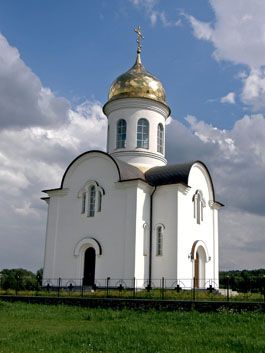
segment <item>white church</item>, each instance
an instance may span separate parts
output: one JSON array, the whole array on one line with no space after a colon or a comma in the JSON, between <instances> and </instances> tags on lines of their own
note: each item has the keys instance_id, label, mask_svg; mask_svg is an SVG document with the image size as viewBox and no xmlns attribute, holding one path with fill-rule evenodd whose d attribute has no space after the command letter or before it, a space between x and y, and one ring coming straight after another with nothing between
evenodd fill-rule
<instances>
[{"instance_id":1,"label":"white church","mask_svg":"<svg viewBox=\"0 0 265 353\"><path fill-rule=\"evenodd\" d=\"M212 179L204 163L197 161L180 164L168 165L165 156L165 124L170 112L162 83L145 69L141 61L141 32L138 26L137 53L136 62L129 70L118 77L110 87L108 100L102 109L108 120L107 152L92 150L79 155L66 169L59 188L44 190L48 197L42 198L48 203L48 213L44 265L43 284L47 283L56 285L59 277L65 283L82 284L88 286L103 283L106 278L110 280L136 280L138 286L154 285L163 277L169 285L176 283L184 287L206 288L210 284L218 288L218 211L223 205L216 201Z\"/></svg>"}]
</instances>

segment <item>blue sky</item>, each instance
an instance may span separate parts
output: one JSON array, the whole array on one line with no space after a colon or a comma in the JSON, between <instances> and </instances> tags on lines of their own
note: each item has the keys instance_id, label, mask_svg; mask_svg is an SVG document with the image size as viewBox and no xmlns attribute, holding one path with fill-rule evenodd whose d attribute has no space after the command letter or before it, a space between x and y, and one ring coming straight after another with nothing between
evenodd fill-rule
<instances>
[{"instance_id":1,"label":"blue sky","mask_svg":"<svg viewBox=\"0 0 265 353\"><path fill-rule=\"evenodd\" d=\"M143 44L143 61L147 69L158 76L164 83L167 93L168 101L172 109L172 114L181 120L188 114L194 114L219 127L231 127L244 108L249 112L249 108L243 107L239 104L233 106L220 103L220 98L232 91L239 91L241 84L237 77L239 66L226 62L220 63L212 58L213 48L210 43L199 41L194 37L188 20L183 14L192 15L203 21L214 22L215 16L208 1L158 1L155 10L164 13L169 24L165 25L160 19L153 26L149 17L141 5L135 6L131 1L69 1L5 1L1 1L0 30L8 39L11 45L18 48L24 61L41 80L44 86L51 87L56 94L64 96L74 104L85 99L95 99L105 103L108 88L116 76L133 64L135 57L135 35L132 28L136 25L141 25L145 38Z\"/></svg>"},{"instance_id":2,"label":"blue sky","mask_svg":"<svg viewBox=\"0 0 265 353\"><path fill-rule=\"evenodd\" d=\"M104 149L106 137L106 120L100 108L106 102L108 90L113 80L133 65L136 54L136 36L132 28L140 24L144 35L142 58L145 68L161 80L166 90L168 103L172 111L171 121L167 130L167 157L170 163L199 159L207 163L214 179L218 199L227 205L220 215L220 264L223 269L264 267L263 255L265 250L264 232L265 226L264 188L265 156L265 27L264 22L265 4L264 0L213 0L207 1L181 0L137 0L87 1L83 0L41 1L0 0L0 225L0 260L0 268L11 267L23 267L35 270L42 266L45 236L46 206L40 200L42 189L57 187L66 166L79 154L92 148Z\"/></svg>"}]
</instances>

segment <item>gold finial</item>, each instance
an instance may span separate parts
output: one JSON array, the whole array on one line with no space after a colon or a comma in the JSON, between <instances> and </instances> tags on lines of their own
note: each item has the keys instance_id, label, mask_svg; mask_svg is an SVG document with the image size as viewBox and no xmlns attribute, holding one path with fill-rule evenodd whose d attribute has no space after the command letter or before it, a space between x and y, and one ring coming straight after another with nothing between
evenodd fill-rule
<instances>
[{"instance_id":1,"label":"gold finial","mask_svg":"<svg viewBox=\"0 0 265 353\"><path fill-rule=\"evenodd\" d=\"M141 48L142 48L141 44L141 40L145 38L143 37L140 26L139 26L133 30L137 33L137 54L140 54L141 52Z\"/></svg>"}]
</instances>

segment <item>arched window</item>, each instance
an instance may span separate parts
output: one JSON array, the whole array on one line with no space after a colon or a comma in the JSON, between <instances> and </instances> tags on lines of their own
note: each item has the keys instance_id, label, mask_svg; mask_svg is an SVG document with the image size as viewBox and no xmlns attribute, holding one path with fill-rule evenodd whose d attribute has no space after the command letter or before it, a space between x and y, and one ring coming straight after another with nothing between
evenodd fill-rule
<instances>
[{"instance_id":1,"label":"arched window","mask_svg":"<svg viewBox=\"0 0 265 353\"><path fill-rule=\"evenodd\" d=\"M156 255L158 256L162 256L163 254L163 230L162 226L158 226L156 229Z\"/></svg>"},{"instance_id":2,"label":"arched window","mask_svg":"<svg viewBox=\"0 0 265 353\"><path fill-rule=\"evenodd\" d=\"M142 118L138 120L137 127L137 147L139 148L143 148L148 149L149 147L149 123L146 119Z\"/></svg>"},{"instance_id":3,"label":"arched window","mask_svg":"<svg viewBox=\"0 0 265 353\"><path fill-rule=\"evenodd\" d=\"M81 214L85 215L88 217L94 217L96 213L97 212L101 212L102 210L102 200L105 193L104 189L95 181L90 180L86 182L86 183L78 193L78 198L81 198Z\"/></svg>"},{"instance_id":4,"label":"arched window","mask_svg":"<svg viewBox=\"0 0 265 353\"><path fill-rule=\"evenodd\" d=\"M162 155L164 152L164 128L162 124L160 123L159 122L157 129L157 152L161 153Z\"/></svg>"},{"instance_id":5,"label":"arched window","mask_svg":"<svg viewBox=\"0 0 265 353\"><path fill-rule=\"evenodd\" d=\"M205 201L203 198L202 192L199 190L197 190L193 197L194 207L194 217L196 220L198 225L199 224L203 221L203 209L206 205Z\"/></svg>"},{"instance_id":6,"label":"arched window","mask_svg":"<svg viewBox=\"0 0 265 353\"><path fill-rule=\"evenodd\" d=\"M125 148L126 142L126 132L127 124L125 120L124 119L120 119L117 123L117 135L116 148Z\"/></svg>"},{"instance_id":7,"label":"arched window","mask_svg":"<svg viewBox=\"0 0 265 353\"><path fill-rule=\"evenodd\" d=\"M88 216L93 217L94 217L95 213L96 194L96 189L94 185L91 185L89 189L89 199Z\"/></svg>"}]
</instances>

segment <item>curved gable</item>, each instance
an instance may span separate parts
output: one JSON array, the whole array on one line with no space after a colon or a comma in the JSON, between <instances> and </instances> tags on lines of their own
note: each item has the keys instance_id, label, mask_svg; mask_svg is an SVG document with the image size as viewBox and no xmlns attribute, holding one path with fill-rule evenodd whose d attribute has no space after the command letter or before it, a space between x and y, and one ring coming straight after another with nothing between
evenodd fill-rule
<instances>
[{"instance_id":1,"label":"curved gable","mask_svg":"<svg viewBox=\"0 0 265 353\"><path fill-rule=\"evenodd\" d=\"M203 162L199 161L196 161L192 164L189 175L188 182L189 183L192 171L195 169L197 169L201 172L204 177L204 178L206 181L209 193L210 199L215 202L215 194L213 182L211 176L207 167Z\"/></svg>"},{"instance_id":2,"label":"curved gable","mask_svg":"<svg viewBox=\"0 0 265 353\"><path fill-rule=\"evenodd\" d=\"M77 166L77 164L81 162L82 160L92 156L93 155L104 156L102 157L108 158L113 161L114 164L117 168L118 177L120 180L120 171L118 166L116 162L110 155L105 152L97 150L92 150L83 153L77 157L70 163L66 169L61 181L60 189L63 189L64 187L65 181L70 171Z\"/></svg>"},{"instance_id":3,"label":"curved gable","mask_svg":"<svg viewBox=\"0 0 265 353\"><path fill-rule=\"evenodd\" d=\"M43 192L46 192L54 190L61 190L64 188L66 179L71 170L77 166L81 161L87 157L94 155L102 156L111 160L115 166L117 170L118 180L116 181L121 181L139 179L145 180L144 174L137 168L126 163L122 161L118 160L107 153L102 151L96 150L92 150L83 153L77 157L70 163L66 169L62 178L60 187L55 189L43 190Z\"/></svg>"}]
</instances>

